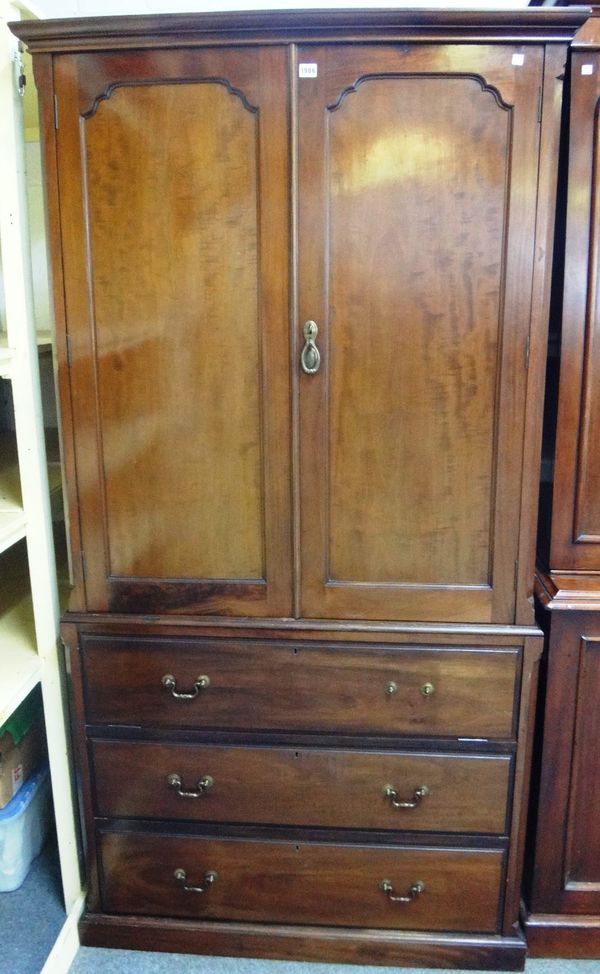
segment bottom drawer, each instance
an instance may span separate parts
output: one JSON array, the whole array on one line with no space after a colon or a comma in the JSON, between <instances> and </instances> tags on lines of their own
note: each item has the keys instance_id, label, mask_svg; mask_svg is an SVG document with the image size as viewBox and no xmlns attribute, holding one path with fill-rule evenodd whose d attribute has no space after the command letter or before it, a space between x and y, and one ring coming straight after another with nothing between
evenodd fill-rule
<instances>
[{"instance_id":1,"label":"bottom drawer","mask_svg":"<svg viewBox=\"0 0 600 974\"><path fill-rule=\"evenodd\" d=\"M356 845L338 846L318 843L203 838L150 834L103 832L100 837L103 906L106 912L194 918L428 930L497 931L504 856L503 850L406 848Z\"/></svg>"}]
</instances>

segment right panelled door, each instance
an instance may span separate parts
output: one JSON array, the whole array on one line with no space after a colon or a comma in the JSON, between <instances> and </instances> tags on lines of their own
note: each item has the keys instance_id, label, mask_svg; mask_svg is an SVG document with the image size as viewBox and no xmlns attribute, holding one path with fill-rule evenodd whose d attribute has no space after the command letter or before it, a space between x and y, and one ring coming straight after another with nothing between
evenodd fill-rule
<instances>
[{"instance_id":1,"label":"right panelled door","mask_svg":"<svg viewBox=\"0 0 600 974\"><path fill-rule=\"evenodd\" d=\"M418 45L308 46L300 48L296 69L298 144L298 249L297 394L299 403L301 614L308 617L510 623L514 616L514 582L517 551L527 345L531 297L539 139L538 94L543 68L543 47ZM320 365L303 333L306 321L316 322Z\"/></svg>"}]
</instances>

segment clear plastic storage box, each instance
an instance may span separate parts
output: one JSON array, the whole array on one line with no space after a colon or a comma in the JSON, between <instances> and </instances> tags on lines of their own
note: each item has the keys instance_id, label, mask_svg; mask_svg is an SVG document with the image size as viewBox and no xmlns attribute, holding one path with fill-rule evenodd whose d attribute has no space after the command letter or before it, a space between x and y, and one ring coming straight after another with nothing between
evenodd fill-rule
<instances>
[{"instance_id":1,"label":"clear plastic storage box","mask_svg":"<svg viewBox=\"0 0 600 974\"><path fill-rule=\"evenodd\" d=\"M8 892L16 889L23 883L33 859L40 853L48 830L50 819L50 781L48 768L46 764L35 772L5 807L0 810L0 892Z\"/></svg>"}]
</instances>

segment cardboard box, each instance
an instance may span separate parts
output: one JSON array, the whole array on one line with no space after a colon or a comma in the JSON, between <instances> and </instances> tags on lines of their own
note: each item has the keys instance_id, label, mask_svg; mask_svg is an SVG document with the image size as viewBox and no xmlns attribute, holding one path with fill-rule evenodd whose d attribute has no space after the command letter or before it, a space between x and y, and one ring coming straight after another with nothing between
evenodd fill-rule
<instances>
[{"instance_id":1,"label":"cardboard box","mask_svg":"<svg viewBox=\"0 0 600 974\"><path fill-rule=\"evenodd\" d=\"M38 687L20 706L12 717L0 729L0 809L4 808L11 800L22 786L44 760L46 751L41 699Z\"/></svg>"}]
</instances>

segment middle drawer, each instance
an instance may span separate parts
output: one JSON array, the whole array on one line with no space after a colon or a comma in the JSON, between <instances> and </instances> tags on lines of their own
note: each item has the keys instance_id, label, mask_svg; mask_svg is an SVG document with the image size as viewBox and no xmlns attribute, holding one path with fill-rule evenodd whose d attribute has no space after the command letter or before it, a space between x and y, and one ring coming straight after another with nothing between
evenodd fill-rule
<instances>
[{"instance_id":1,"label":"middle drawer","mask_svg":"<svg viewBox=\"0 0 600 974\"><path fill-rule=\"evenodd\" d=\"M366 752L330 749L196 745L96 740L91 743L95 773L97 815L109 817L162 818L202 821L334 827L503 834L507 829L507 808L511 768L511 756L399 752Z\"/></svg>"}]
</instances>

